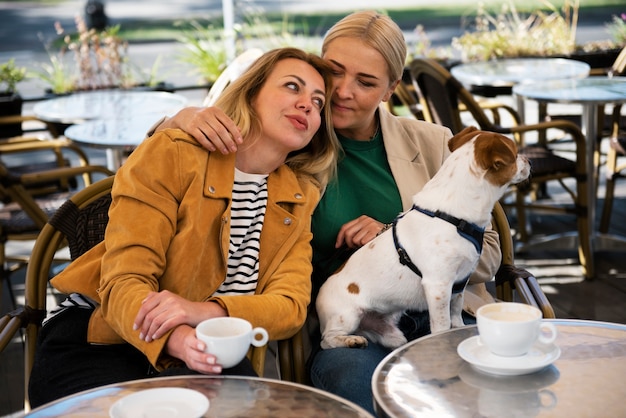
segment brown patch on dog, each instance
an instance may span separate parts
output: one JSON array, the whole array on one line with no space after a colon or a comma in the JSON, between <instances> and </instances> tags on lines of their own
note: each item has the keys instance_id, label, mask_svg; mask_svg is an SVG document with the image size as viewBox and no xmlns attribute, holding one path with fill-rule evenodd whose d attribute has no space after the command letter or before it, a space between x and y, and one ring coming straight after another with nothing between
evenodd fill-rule
<instances>
[{"instance_id":1,"label":"brown patch on dog","mask_svg":"<svg viewBox=\"0 0 626 418\"><path fill-rule=\"evenodd\" d=\"M481 132L475 143L475 161L488 172L486 177L493 185L501 186L509 182L514 175L517 169L517 146L513 140L500 134L489 132Z\"/></svg>"},{"instance_id":2,"label":"brown patch on dog","mask_svg":"<svg viewBox=\"0 0 626 418\"><path fill-rule=\"evenodd\" d=\"M348 292L352 294L358 294L360 293L360 289L358 285L357 284L353 282L354 283L350 283L347 288Z\"/></svg>"},{"instance_id":3,"label":"brown patch on dog","mask_svg":"<svg viewBox=\"0 0 626 418\"><path fill-rule=\"evenodd\" d=\"M468 126L460 132L452 137L448 142L448 147L451 152L459 148L463 145L468 142L476 136L479 132L477 128L473 126Z\"/></svg>"}]
</instances>

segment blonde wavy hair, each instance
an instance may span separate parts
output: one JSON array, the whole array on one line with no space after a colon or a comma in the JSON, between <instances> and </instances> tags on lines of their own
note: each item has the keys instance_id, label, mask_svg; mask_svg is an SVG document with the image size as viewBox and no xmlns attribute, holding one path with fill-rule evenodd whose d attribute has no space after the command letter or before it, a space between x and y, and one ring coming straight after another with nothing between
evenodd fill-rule
<instances>
[{"instance_id":1,"label":"blonde wavy hair","mask_svg":"<svg viewBox=\"0 0 626 418\"><path fill-rule=\"evenodd\" d=\"M295 48L278 48L270 51L261 56L245 73L228 86L220 96L215 105L223 110L241 130L242 137L255 137L259 135L262 129L258 116L253 107L252 103L278 62L285 59L297 59L309 64L322 76L325 84L325 95L326 103L321 112L321 125L309 144L302 149L289 154L285 163L299 175L304 174L312 176L319 182L322 188L326 186L336 173L336 168L340 147L332 126L330 101L332 92L332 83L331 70L328 64L318 56Z\"/></svg>"}]
</instances>

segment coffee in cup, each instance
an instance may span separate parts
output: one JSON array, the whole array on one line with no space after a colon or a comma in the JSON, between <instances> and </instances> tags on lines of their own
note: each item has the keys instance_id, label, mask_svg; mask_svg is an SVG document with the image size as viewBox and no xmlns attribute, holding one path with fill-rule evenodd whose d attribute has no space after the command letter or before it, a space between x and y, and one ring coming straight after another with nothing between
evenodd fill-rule
<instances>
[{"instance_id":1,"label":"coffee in cup","mask_svg":"<svg viewBox=\"0 0 626 418\"><path fill-rule=\"evenodd\" d=\"M556 338L557 332L555 326L548 322L542 321L542 312L537 308L526 304L511 302L500 302L484 305L478 309L476 316L480 342L489 348L492 353L501 356L509 357L525 355L536 342L547 344L553 343Z\"/></svg>"},{"instance_id":2,"label":"coffee in cup","mask_svg":"<svg viewBox=\"0 0 626 418\"><path fill-rule=\"evenodd\" d=\"M240 318L230 317L209 318L196 326L196 334L197 338L206 344L205 352L212 354L217 357L217 363L224 368L230 368L241 362L246 355L251 344L257 347L265 345L268 341L268 332L263 328L259 327L253 328L251 324L246 320Z\"/></svg>"}]
</instances>

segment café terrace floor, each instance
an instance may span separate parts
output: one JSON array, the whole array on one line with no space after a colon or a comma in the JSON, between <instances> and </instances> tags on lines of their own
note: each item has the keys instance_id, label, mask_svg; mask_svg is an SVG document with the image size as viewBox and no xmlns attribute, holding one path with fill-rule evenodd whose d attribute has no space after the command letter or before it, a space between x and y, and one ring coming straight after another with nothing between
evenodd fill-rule
<instances>
[{"instance_id":1,"label":"caf\u00e9 terrace floor","mask_svg":"<svg viewBox=\"0 0 626 418\"><path fill-rule=\"evenodd\" d=\"M569 242L562 249L552 244L546 248L532 249L526 252L519 252L516 256L516 264L534 273L554 308L558 318L575 318L622 323L626 323L626 249L608 251L606 250L596 251L595 258L597 274L593 280L583 280L576 252ZM0 355L0 417L14 414L23 407L23 357L21 341L17 338ZM533 238L565 231L575 231L575 222L572 216L535 213L530 216ZM618 181L610 233L626 236L626 180ZM19 302L23 295L23 272L18 272L12 279L12 285ZM266 368L266 377L277 377L275 358L270 350ZM0 310L3 314L8 310L10 304L5 286L2 293ZM604 189L604 178L601 174L597 212L602 208ZM564 199L565 194L550 186L549 193L553 199Z\"/></svg>"}]
</instances>

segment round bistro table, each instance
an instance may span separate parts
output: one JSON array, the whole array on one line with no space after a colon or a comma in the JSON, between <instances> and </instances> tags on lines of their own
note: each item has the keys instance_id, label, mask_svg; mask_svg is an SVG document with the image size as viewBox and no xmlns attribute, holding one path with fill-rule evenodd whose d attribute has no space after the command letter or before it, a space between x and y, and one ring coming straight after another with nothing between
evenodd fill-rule
<instances>
[{"instance_id":1,"label":"round bistro table","mask_svg":"<svg viewBox=\"0 0 626 418\"><path fill-rule=\"evenodd\" d=\"M626 371L626 325L582 320L549 320L557 326L558 335L555 343L561 350L560 358L535 373L516 376L494 375L477 370L457 354L457 345L478 333L475 325L455 329L427 336L411 342L390 353L378 366L373 376L372 385L376 410L380 417L546 417L614 417L625 416L626 386L623 382Z\"/></svg>"},{"instance_id":2,"label":"round bistro table","mask_svg":"<svg viewBox=\"0 0 626 418\"><path fill-rule=\"evenodd\" d=\"M114 403L125 397L148 389L161 388L187 388L201 393L209 399L209 407L203 418L246 417L343 418L373 418L368 412L353 403L331 394L308 386L274 379L228 376L202 376L194 375L156 378L132 381L109 385L72 395L42 406L32 411L27 417L109 417L109 412Z\"/></svg>"}]
</instances>

